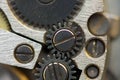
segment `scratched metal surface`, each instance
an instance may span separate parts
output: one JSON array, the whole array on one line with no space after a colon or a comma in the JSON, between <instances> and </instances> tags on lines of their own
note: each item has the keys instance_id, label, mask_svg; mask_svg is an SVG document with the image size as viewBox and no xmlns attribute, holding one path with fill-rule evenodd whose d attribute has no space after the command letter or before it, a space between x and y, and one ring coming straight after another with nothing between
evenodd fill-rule
<instances>
[{"instance_id":1,"label":"scratched metal surface","mask_svg":"<svg viewBox=\"0 0 120 80\"><path fill-rule=\"evenodd\" d=\"M80 78L80 80L101 80L102 78L103 73L105 65L106 56L107 52L107 50L106 50L104 55L101 57L97 59L89 57L89 55L88 57L84 48L83 50L80 55L79 55L75 58L73 59L76 60L77 63L79 68L83 70L82 74ZM97 12L102 12L104 11L104 7L103 0L86 0L86 1L83 8L82 9L82 10L79 14L74 20L76 22L82 27L84 31L86 36L86 40L89 40L91 38L96 37L96 36L93 35L89 32L87 24L88 18L93 14ZM94 64L98 65L101 71L100 70L100 74L98 78L94 79L90 79L86 76L84 72L85 72L84 70L87 65L88 65L90 64ZM104 37L97 37L99 38L103 39L107 46L107 36L102 36Z\"/></svg>"},{"instance_id":2,"label":"scratched metal surface","mask_svg":"<svg viewBox=\"0 0 120 80\"><path fill-rule=\"evenodd\" d=\"M34 42L22 37L10 32L4 30L0 30L0 63L5 64L7 64L12 66L16 66L24 68L33 69L35 64L36 64L37 58L38 60L38 54L39 56L42 46L39 44ZM15 58L14 55L14 49L18 46L16 45L23 44L25 43L31 45L34 49L35 53L34 54L34 58L30 63L26 64L19 63Z\"/></svg>"},{"instance_id":3,"label":"scratched metal surface","mask_svg":"<svg viewBox=\"0 0 120 80\"><path fill-rule=\"evenodd\" d=\"M7 3L7 0L0 0L0 7L6 15L11 25L12 29L18 33L19 33L31 38L44 43L44 33L47 31L43 30L38 30L38 31L31 29L25 26L29 26L27 25L22 24L19 20L18 22L18 20L13 14L9 7ZM89 17L93 14L97 12L102 12L104 11L104 7L103 0L85 0L85 3L82 9L79 13L78 16L76 16L74 20L72 21L74 21L80 25L83 29L86 35L86 41L90 39L90 38L97 37L93 35L89 32L89 31L87 27L87 22ZM76 62L80 70L81 69L83 70L82 72L82 76L81 74L80 80L92 80L90 79L85 75L84 70L87 67L85 66L88 66L90 64L95 64L99 66L100 70L100 74L98 78L94 79L95 80L101 80L103 73L105 65L105 63L107 52L107 48L106 49L105 54L101 57L96 59L89 57L86 52L84 48L83 50L77 57L73 58ZM107 36L103 36L105 37L98 37L101 38L105 43L107 47L107 45Z\"/></svg>"}]
</instances>

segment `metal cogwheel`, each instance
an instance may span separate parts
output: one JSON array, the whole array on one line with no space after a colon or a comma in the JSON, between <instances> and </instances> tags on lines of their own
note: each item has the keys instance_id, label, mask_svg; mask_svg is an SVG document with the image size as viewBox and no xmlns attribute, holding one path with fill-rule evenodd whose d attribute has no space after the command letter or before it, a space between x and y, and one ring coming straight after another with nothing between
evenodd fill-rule
<instances>
[{"instance_id":1,"label":"metal cogwheel","mask_svg":"<svg viewBox=\"0 0 120 80\"><path fill-rule=\"evenodd\" d=\"M43 58L42 61L43 62L39 62L35 69L35 73L34 74L36 78L36 80L79 80L79 78L81 74L81 70L78 69L74 62L74 61L69 58L64 56L63 58L61 55L50 55L52 56L47 56L47 58Z\"/></svg>"},{"instance_id":2,"label":"metal cogwheel","mask_svg":"<svg viewBox=\"0 0 120 80\"><path fill-rule=\"evenodd\" d=\"M53 18L56 15L52 16L48 16L52 18L47 19L43 18L37 19L35 17L39 18L38 15L40 15L38 12L36 15L32 15L33 12L34 14L34 10L37 5L33 5L35 0L31 0L31 2L27 0L0 0L0 9L2 9L10 24L10 26L13 31L6 31L0 30L1 35L0 39L2 44L0 47L1 51L3 51L0 55L0 63L6 64L12 66L16 66L21 68L25 68L23 71L28 69L25 74L30 76L32 77L28 77L28 80L34 80L32 76L28 74L28 70L29 71L34 68L37 61L48 54L52 55L49 53L66 54L61 56L64 56L70 57L65 60L65 57L64 58L54 57L50 57L44 58L42 64L38 65L35 74L38 80L41 80L40 77L45 80L49 80L49 77L46 78L45 76L49 76L49 66L51 70L52 66L51 65L55 66L55 69L57 64L60 68L56 70L64 71L63 72L63 73L67 73L67 68L68 70L69 68L68 73L72 73L72 71L79 71L79 72L74 74L66 79L66 75L62 75L63 77L57 76L60 74L52 72L50 72L54 73L50 75L53 78L51 80L56 80L56 78L53 74L56 74L57 77L61 80L67 80L71 79L76 80L89 80L94 79L101 80L104 70L107 53L107 44L108 40L106 35L104 36L100 35L102 36L93 35L91 31L87 28L92 25L87 24L89 23L89 19L92 17L93 13L99 12L103 12L103 0L78 0L68 0L72 2L68 5L68 6L64 7L64 10L69 7L71 9L67 9L71 12L63 16L58 16L59 21L56 20L56 18ZM34 58L29 61L26 62L28 63L23 63L18 60L19 56L18 57L18 59L13 53L17 55L18 55L15 51L15 50L20 44L24 45L23 43L27 44L31 47L32 47L34 53ZM49 6L54 4L55 3L51 1L53 0L41 0L41 2L37 1L41 6ZM21 50L20 55L20 56L24 57L25 56L31 56L32 55L22 54L26 50L22 50L25 48L23 46ZM78 16L74 17L74 12L76 13L77 11L79 7L81 10ZM22 4L23 3L19 4L23 6L18 6L18 2L16 6L16 1L21 2L25 2ZM40 20L44 20L43 21L48 20L43 25L42 23L44 22L38 23ZM24 3L26 3L30 8L28 9L26 9ZM72 10L70 6L71 3L73 8L75 6L77 9L73 9ZM68 60L72 61L71 60L72 57L73 62L69 64ZM34 7L31 8L29 4L30 2ZM59 12L60 11L59 9L57 13L61 14L63 11ZM71 16L75 18L71 20L67 20L71 18ZM69 67L73 65L77 70L73 68ZM62 35L63 37L61 42L61 38L58 37ZM56 63L57 61L61 61L61 64ZM49 12L45 14L41 14L43 15L49 15ZM27 13L27 16L24 16L23 13ZM30 29L26 27L33 27L33 29ZM72 21L72 23L67 23L65 22L69 22ZM55 21L55 23L52 23L51 21ZM31 24L33 26L27 25L27 24ZM37 29L39 28L45 28L45 29ZM81 75L79 69L80 70L82 70ZM76 1L77 5L73 2ZM47 24L50 20L50 24ZM66 37L63 36L68 36L66 40ZM65 3L63 0L59 0L59 1L63 1ZM21 11L19 10L25 10L23 11L19 12ZM50 28L46 30L44 30L47 28ZM94 23L94 18L97 21L94 17L93 21ZM46 16L42 16L40 17L44 17ZM25 25L24 23L25 21L26 23ZM62 44L62 42L64 43L66 44ZM44 11L46 11L45 8ZM52 71L54 71L53 68ZM40 3L42 2L43 4ZM51 9L53 8L48 8ZM72 11L72 16L71 14ZM84 42L86 41L87 43ZM60 44L55 44L58 43ZM86 44L85 46L83 45Z\"/></svg>"},{"instance_id":3,"label":"metal cogwheel","mask_svg":"<svg viewBox=\"0 0 120 80\"><path fill-rule=\"evenodd\" d=\"M74 22L69 22L71 23L64 23L64 25L59 24L56 26L54 26L46 32L45 37L45 42L48 47L47 47L50 51L52 54L58 54L63 53L63 54L68 56L69 57L74 57L79 53L81 52L85 43L85 37L84 33L82 29L78 24Z\"/></svg>"},{"instance_id":4,"label":"metal cogwheel","mask_svg":"<svg viewBox=\"0 0 120 80\"><path fill-rule=\"evenodd\" d=\"M21 19L22 19L22 21L34 26L34 27L43 28L49 28L51 25L56 24L59 22L62 23L65 21L69 21L68 20L73 18L74 15L76 15L78 10L80 10L84 2L84 0L68 0L70 1L66 0L8 0L8 2L10 6L15 14L16 15Z\"/></svg>"}]
</instances>

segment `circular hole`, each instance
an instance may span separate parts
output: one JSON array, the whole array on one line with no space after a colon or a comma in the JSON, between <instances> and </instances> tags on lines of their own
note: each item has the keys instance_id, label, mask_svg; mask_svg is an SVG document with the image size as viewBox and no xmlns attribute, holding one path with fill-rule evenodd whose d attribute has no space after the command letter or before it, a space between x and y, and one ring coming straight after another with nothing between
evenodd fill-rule
<instances>
[{"instance_id":1,"label":"circular hole","mask_svg":"<svg viewBox=\"0 0 120 80\"><path fill-rule=\"evenodd\" d=\"M97 66L93 64L88 66L87 66L85 70L85 74L86 74L88 78L93 79L97 78L99 75L100 71L98 67L99 66Z\"/></svg>"},{"instance_id":2,"label":"circular hole","mask_svg":"<svg viewBox=\"0 0 120 80\"><path fill-rule=\"evenodd\" d=\"M94 57L92 58L97 58L102 56L104 54L105 50L105 44L102 40L97 38L92 38L94 39L90 39L87 43L86 46L86 50L89 56Z\"/></svg>"},{"instance_id":3,"label":"circular hole","mask_svg":"<svg viewBox=\"0 0 120 80\"><path fill-rule=\"evenodd\" d=\"M32 47L30 45L26 44L20 44L22 45L18 45L15 50L14 53L14 55L17 61L19 61L21 63L27 63L31 62L34 57L34 51Z\"/></svg>"},{"instance_id":4,"label":"circular hole","mask_svg":"<svg viewBox=\"0 0 120 80\"><path fill-rule=\"evenodd\" d=\"M90 32L94 35L98 36L102 36L107 34L109 29L110 29L110 25L109 21L105 16L104 14L100 13L96 13L94 14L89 18L88 23L88 28Z\"/></svg>"}]
</instances>

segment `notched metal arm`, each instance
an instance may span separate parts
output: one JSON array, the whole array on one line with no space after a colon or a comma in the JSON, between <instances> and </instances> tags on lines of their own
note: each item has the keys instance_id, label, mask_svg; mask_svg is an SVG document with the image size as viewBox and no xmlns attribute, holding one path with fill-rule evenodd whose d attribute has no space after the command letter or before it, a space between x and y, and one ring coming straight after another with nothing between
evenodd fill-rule
<instances>
[{"instance_id":1,"label":"notched metal arm","mask_svg":"<svg viewBox=\"0 0 120 80\"><path fill-rule=\"evenodd\" d=\"M11 32L3 30L0 30L0 63L5 64L7 64L13 66L21 67L22 68L33 69L35 64L36 64L36 62L40 53L42 47L41 44L37 43L35 43L35 42L28 39L22 37ZM30 62L25 64L26 63L21 63L18 61L16 59L14 55L14 52L15 48L20 44L28 44L33 47L34 51L34 57Z\"/></svg>"},{"instance_id":2,"label":"notched metal arm","mask_svg":"<svg viewBox=\"0 0 120 80\"><path fill-rule=\"evenodd\" d=\"M14 15L11 10L7 2L7 0L0 0L0 7L7 17L7 18L10 23L12 30L19 34L21 34L35 40L42 43L44 42L44 34L47 32L44 30L36 31L40 29L37 29L33 30L35 29L31 29L27 27L25 26L27 25L22 24Z\"/></svg>"}]
</instances>

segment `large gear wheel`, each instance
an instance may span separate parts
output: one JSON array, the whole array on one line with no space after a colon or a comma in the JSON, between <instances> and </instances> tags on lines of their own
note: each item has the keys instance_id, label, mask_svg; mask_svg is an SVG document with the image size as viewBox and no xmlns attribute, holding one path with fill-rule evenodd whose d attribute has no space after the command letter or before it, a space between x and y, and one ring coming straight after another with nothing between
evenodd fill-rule
<instances>
[{"instance_id":1,"label":"large gear wheel","mask_svg":"<svg viewBox=\"0 0 120 80\"><path fill-rule=\"evenodd\" d=\"M26 22L26 23L31 25L35 27L42 28L47 28L47 29L54 24L57 24L58 22L63 23L63 21L66 21L73 18L73 16L78 12L76 11L80 10L84 2L84 0L8 0L8 2L12 10L15 14L16 16L17 14L18 18L22 19L22 22Z\"/></svg>"},{"instance_id":2,"label":"large gear wheel","mask_svg":"<svg viewBox=\"0 0 120 80\"><path fill-rule=\"evenodd\" d=\"M53 55L51 56L47 56L47 58L45 59L43 58L41 63L40 61L35 69L34 73L36 80L79 80L79 78L81 74L81 70L78 69L74 61L68 58L69 57L65 57Z\"/></svg>"},{"instance_id":3,"label":"large gear wheel","mask_svg":"<svg viewBox=\"0 0 120 80\"><path fill-rule=\"evenodd\" d=\"M71 22L69 23L64 23L64 25L60 25L60 23L58 26L54 26L50 29L49 29L45 35L45 42L48 47L48 48L50 51L50 53L55 54L61 54L61 53L68 56L69 57L74 57L79 53L81 52L85 43L85 37L84 33L82 29L78 24L73 22L73 23Z\"/></svg>"}]
</instances>

